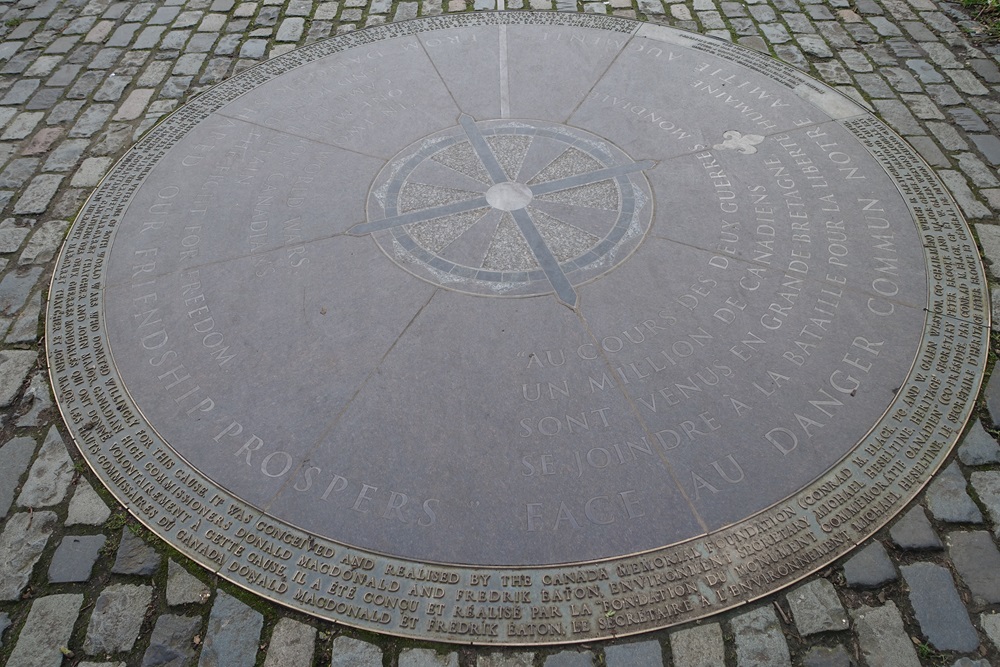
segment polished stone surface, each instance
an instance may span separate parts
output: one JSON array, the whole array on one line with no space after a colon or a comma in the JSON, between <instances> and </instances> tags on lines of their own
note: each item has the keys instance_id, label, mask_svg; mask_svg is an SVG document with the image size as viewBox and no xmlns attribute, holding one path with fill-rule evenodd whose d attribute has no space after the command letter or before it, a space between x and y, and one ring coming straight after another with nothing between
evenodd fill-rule
<instances>
[{"instance_id":1,"label":"polished stone surface","mask_svg":"<svg viewBox=\"0 0 1000 667\"><path fill-rule=\"evenodd\" d=\"M152 131L108 176L74 226L54 279L47 322L56 398L79 445L100 478L152 529L186 554L236 583L303 610L364 628L439 640L488 643L542 643L627 635L688 620L764 595L829 563L893 517L941 463L962 430L985 363L987 324L984 276L967 225L937 179L902 141L855 103L783 64L708 37L618 19L508 13L416 21L343 36L278 58L204 94ZM653 587L659 603L632 615L636 587ZM557 64L532 69L533 53Z\"/></svg>"}]
</instances>

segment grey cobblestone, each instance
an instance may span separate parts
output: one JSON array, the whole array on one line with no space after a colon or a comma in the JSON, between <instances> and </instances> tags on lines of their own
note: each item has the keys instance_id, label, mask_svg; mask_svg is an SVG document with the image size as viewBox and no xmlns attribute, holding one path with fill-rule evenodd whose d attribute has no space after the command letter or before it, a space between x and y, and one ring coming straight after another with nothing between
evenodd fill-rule
<instances>
[{"instance_id":1,"label":"grey cobblestone","mask_svg":"<svg viewBox=\"0 0 1000 667\"><path fill-rule=\"evenodd\" d=\"M312 663L315 644L316 630L312 627L285 617L276 624L272 633L263 667L283 667L287 665L308 665Z\"/></svg>"},{"instance_id":2,"label":"grey cobblestone","mask_svg":"<svg viewBox=\"0 0 1000 667\"><path fill-rule=\"evenodd\" d=\"M820 578L795 588L786 596L799 634L805 636L826 632L844 631L848 629L848 618L832 584L828 580Z\"/></svg>"},{"instance_id":3,"label":"grey cobblestone","mask_svg":"<svg viewBox=\"0 0 1000 667\"><path fill-rule=\"evenodd\" d=\"M167 605L174 606L189 604L199 604L207 601L211 593L210 589L203 582L192 575L174 561L169 559L166 593Z\"/></svg>"},{"instance_id":4,"label":"grey cobblestone","mask_svg":"<svg viewBox=\"0 0 1000 667\"><path fill-rule=\"evenodd\" d=\"M975 219L988 217L992 214L971 191L965 178L961 173L950 170L939 170L938 174L956 200L966 217Z\"/></svg>"},{"instance_id":5,"label":"grey cobblestone","mask_svg":"<svg viewBox=\"0 0 1000 667\"><path fill-rule=\"evenodd\" d=\"M724 663L725 657L725 648L722 630L718 623L711 623L704 625L675 631L670 634L670 646L672 658L676 667L716 667Z\"/></svg>"},{"instance_id":6,"label":"grey cobblestone","mask_svg":"<svg viewBox=\"0 0 1000 667\"><path fill-rule=\"evenodd\" d=\"M5 518L9 510L21 478L31 462L36 446L34 439L27 437L17 437L5 443L0 449L0 518Z\"/></svg>"},{"instance_id":7,"label":"grey cobblestone","mask_svg":"<svg viewBox=\"0 0 1000 667\"><path fill-rule=\"evenodd\" d=\"M989 163L994 166L1000 165L1000 138L994 135L970 135L975 146L984 156Z\"/></svg>"},{"instance_id":8,"label":"grey cobblestone","mask_svg":"<svg viewBox=\"0 0 1000 667\"><path fill-rule=\"evenodd\" d=\"M943 567L929 563L917 563L901 567L901 572L909 588L909 597L921 629L931 645L940 650L967 652L975 651L979 645L979 639L956 589L951 573Z\"/></svg>"},{"instance_id":9,"label":"grey cobblestone","mask_svg":"<svg viewBox=\"0 0 1000 667\"><path fill-rule=\"evenodd\" d=\"M70 137L77 138L90 137L101 129L114 110L114 105L110 104L93 104L85 109L69 133Z\"/></svg>"},{"instance_id":10,"label":"grey cobblestone","mask_svg":"<svg viewBox=\"0 0 1000 667\"><path fill-rule=\"evenodd\" d=\"M476 667L533 667L534 663L534 654L529 652L515 652L513 653L491 653L478 655L476 659Z\"/></svg>"},{"instance_id":11,"label":"grey cobblestone","mask_svg":"<svg viewBox=\"0 0 1000 667\"><path fill-rule=\"evenodd\" d=\"M629 667L637 665L655 665L662 664L662 648L657 641L646 640L646 641L633 642L616 646L610 646L605 649L605 667Z\"/></svg>"},{"instance_id":12,"label":"grey cobblestone","mask_svg":"<svg viewBox=\"0 0 1000 667\"><path fill-rule=\"evenodd\" d=\"M106 540L105 535L85 535L81 536L65 536L60 543L55 552L48 571L48 580L52 583L83 582L89 578L93 567Z\"/></svg>"},{"instance_id":13,"label":"grey cobblestone","mask_svg":"<svg viewBox=\"0 0 1000 667\"><path fill-rule=\"evenodd\" d=\"M141 625L152 599L152 586L117 584L108 587L102 591L95 605L89 622L83 647L85 652L90 655L96 655L131 650L138 636Z\"/></svg>"},{"instance_id":14,"label":"grey cobblestone","mask_svg":"<svg viewBox=\"0 0 1000 667\"><path fill-rule=\"evenodd\" d=\"M932 550L941 549L943 545L939 537L931 525L923 508L918 505L907 511L890 529L891 538L897 547L904 550Z\"/></svg>"},{"instance_id":15,"label":"grey cobblestone","mask_svg":"<svg viewBox=\"0 0 1000 667\"><path fill-rule=\"evenodd\" d=\"M142 667L176 667L193 664L196 650L194 639L201 625L201 618L195 617L176 616L171 614L164 614L157 619L156 624L150 636L150 643L143 656ZM289 661L288 665L309 663L302 662L294 663Z\"/></svg>"},{"instance_id":16,"label":"grey cobblestone","mask_svg":"<svg viewBox=\"0 0 1000 667\"><path fill-rule=\"evenodd\" d=\"M74 474L73 465L61 436L54 426L49 429L46 437L35 458L17 501L19 505L32 508L50 507L61 502L66 495Z\"/></svg>"},{"instance_id":17,"label":"grey cobblestone","mask_svg":"<svg viewBox=\"0 0 1000 667\"><path fill-rule=\"evenodd\" d=\"M958 467L958 463L952 463L940 472L935 480L928 488L927 492L928 508L933 516L940 521L959 523L981 523L983 518L981 513L966 491L967 482Z\"/></svg>"},{"instance_id":18,"label":"grey cobblestone","mask_svg":"<svg viewBox=\"0 0 1000 667\"><path fill-rule=\"evenodd\" d=\"M989 128L977 114L973 110L966 107L949 109L949 113L957 124L963 129L969 132L988 132Z\"/></svg>"},{"instance_id":19,"label":"grey cobblestone","mask_svg":"<svg viewBox=\"0 0 1000 667\"><path fill-rule=\"evenodd\" d=\"M25 112L17 115L6 127L2 135L0 135L0 140L16 140L23 139L29 135L34 129L37 124L42 120L44 113L40 112Z\"/></svg>"},{"instance_id":20,"label":"grey cobblestone","mask_svg":"<svg viewBox=\"0 0 1000 667\"><path fill-rule=\"evenodd\" d=\"M958 456L962 463L969 466L976 466L996 463L1000 463L1000 446L994 438L984 430L979 420L974 419L968 431L962 440L958 450Z\"/></svg>"},{"instance_id":21,"label":"grey cobblestone","mask_svg":"<svg viewBox=\"0 0 1000 667\"><path fill-rule=\"evenodd\" d=\"M594 655L589 651L564 650L546 657L543 663L544 667L594 667ZM403 659L404 652L400 657L399 667L458 667L457 654L449 654L454 657L449 663L442 660L434 662L416 663L416 662L404 664Z\"/></svg>"},{"instance_id":22,"label":"grey cobblestone","mask_svg":"<svg viewBox=\"0 0 1000 667\"><path fill-rule=\"evenodd\" d=\"M126 528L122 533L114 563L111 569L113 573L130 575L149 576L156 572L161 562L161 557L155 550L138 536Z\"/></svg>"},{"instance_id":23,"label":"grey cobblestone","mask_svg":"<svg viewBox=\"0 0 1000 667\"><path fill-rule=\"evenodd\" d=\"M50 667L62 663L63 654L60 649L67 646L76 620L85 597L77 594L62 594L38 598L32 604L23 628L8 662L10 666L27 667Z\"/></svg>"},{"instance_id":24,"label":"grey cobblestone","mask_svg":"<svg viewBox=\"0 0 1000 667\"><path fill-rule=\"evenodd\" d=\"M28 181L35 172L40 162L39 158L20 158L9 162L0 174L0 188L8 189L21 187Z\"/></svg>"},{"instance_id":25,"label":"grey cobblestone","mask_svg":"<svg viewBox=\"0 0 1000 667\"><path fill-rule=\"evenodd\" d=\"M953 125L946 123L927 122L927 126L931 131L945 150L964 150L968 148L968 145L957 131Z\"/></svg>"},{"instance_id":26,"label":"grey cobblestone","mask_svg":"<svg viewBox=\"0 0 1000 667\"><path fill-rule=\"evenodd\" d=\"M87 148L89 141L81 139L71 139L62 142L54 149L45 163L44 168L47 171L53 171L60 172L67 171L76 165Z\"/></svg>"},{"instance_id":27,"label":"grey cobblestone","mask_svg":"<svg viewBox=\"0 0 1000 667\"><path fill-rule=\"evenodd\" d=\"M950 558L965 585L969 588L979 604L994 604L1000 601L1000 552L987 532L983 531L952 532L947 537Z\"/></svg>"},{"instance_id":28,"label":"grey cobblestone","mask_svg":"<svg viewBox=\"0 0 1000 667\"><path fill-rule=\"evenodd\" d=\"M812 647L806 654L803 659L803 667L852 667L854 663L844 647L840 645L833 648L822 646Z\"/></svg>"},{"instance_id":29,"label":"grey cobblestone","mask_svg":"<svg viewBox=\"0 0 1000 667\"><path fill-rule=\"evenodd\" d=\"M65 526L84 525L98 526L104 523L110 515L110 510L107 505L94 490L87 480L83 479L78 482L69 505Z\"/></svg>"},{"instance_id":30,"label":"grey cobblestone","mask_svg":"<svg viewBox=\"0 0 1000 667\"><path fill-rule=\"evenodd\" d=\"M989 89L985 86L971 73L965 70L960 70L948 69L946 72L958 89L970 95L988 95Z\"/></svg>"},{"instance_id":31,"label":"grey cobblestone","mask_svg":"<svg viewBox=\"0 0 1000 667\"><path fill-rule=\"evenodd\" d=\"M383 653L382 649L373 644L346 636L339 636L332 642L332 650L331 667L380 667L383 663Z\"/></svg>"},{"instance_id":32,"label":"grey cobblestone","mask_svg":"<svg viewBox=\"0 0 1000 667\"><path fill-rule=\"evenodd\" d=\"M199 660L199 667L250 667L255 663L258 641L263 623L263 616L233 597L219 590L212 608L204 641Z\"/></svg>"},{"instance_id":33,"label":"grey cobblestone","mask_svg":"<svg viewBox=\"0 0 1000 667\"><path fill-rule=\"evenodd\" d=\"M36 229L22 251L18 263L22 265L46 263L54 257L65 235L70 222L63 220L50 220L45 223L36 227Z\"/></svg>"},{"instance_id":34,"label":"grey cobblestone","mask_svg":"<svg viewBox=\"0 0 1000 667\"><path fill-rule=\"evenodd\" d=\"M938 145L931 137L921 136L913 136L906 139L921 155L930 165L937 167L950 167L951 163L947 156L941 150Z\"/></svg>"},{"instance_id":35,"label":"grey cobblestone","mask_svg":"<svg viewBox=\"0 0 1000 667\"><path fill-rule=\"evenodd\" d=\"M4 558L0 561L0 600L7 601L18 599L27 584L35 565L40 558L49 538L56 527L57 515L48 511L16 513L9 518L0 537L0 553L4 554Z\"/></svg>"},{"instance_id":36,"label":"grey cobblestone","mask_svg":"<svg viewBox=\"0 0 1000 667\"><path fill-rule=\"evenodd\" d=\"M848 586L859 588L874 588L897 579L897 573L883 545L878 542L873 542L857 552L844 564L843 569L846 582Z\"/></svg>"},{"instance_id":37,"label":"grey cobblestone","mask_svg":"<svg viewBox=\"0 0 1000 667\"><path fill-rule=\"evenodd\" d=\"M861 651L868 665L878 665L882 667L919 667L920 663L913 645L903 625L902 617L894 603L890 601L880 607L863 606L851 611L855 626Z\"/></svg>"},{"instance_id":38,"label":"grey cobblestone","mask_svg":"<svg viewBox=\"0 0 1000 667\"><path fill-rule=\"evenodd\" d=\"M772 607L762 606L732 618L730 623L733 631L738 667L779 667L791 665L789 650L777 617Z\"/></svg>"}]
</instances>

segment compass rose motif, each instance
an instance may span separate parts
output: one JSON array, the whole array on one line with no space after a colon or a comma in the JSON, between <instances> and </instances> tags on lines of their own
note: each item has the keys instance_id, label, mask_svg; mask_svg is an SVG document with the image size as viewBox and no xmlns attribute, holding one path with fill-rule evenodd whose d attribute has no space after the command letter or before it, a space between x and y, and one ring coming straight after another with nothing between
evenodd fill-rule
<instances>
[{"instance_id":1,"label":"compass rose motif","mask_svg":"<svg viewBox=\"0 0 1000 667\"><path fill-rule=\"evenodd\" d=\"M493 296L522 296L550 293L571 308L579 303L575 286L604 274L625 260L637 247L651 224L651 192L642 171L656 166L653 161L636 162L610 142L574 127L534 121L477 121L463 113L457 126L426 138L391 159L375 182L368 201L368 221L350 228L351 235L371 234L392 260L414 275L451 289Z\"/></svg>"}]
</instances>

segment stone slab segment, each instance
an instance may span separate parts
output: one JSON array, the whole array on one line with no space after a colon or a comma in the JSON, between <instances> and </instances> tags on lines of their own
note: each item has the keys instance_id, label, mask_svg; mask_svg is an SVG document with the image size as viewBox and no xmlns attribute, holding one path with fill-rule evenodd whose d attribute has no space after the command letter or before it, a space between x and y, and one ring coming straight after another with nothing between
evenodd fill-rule
<instances>
[{"instance_id":1,"label":"stone slab segment","mask_svg":"<svg viewBox=\"0 0 1000 667\"><path fill-rule=\"evenodd\" d=\"M83 535L81 536L65 536L60 543L55 552L49 567L48 578L50 583L82 582L87 580L90 576L92 569L107 538L103 535Z\"/></svg>"},{"instance_id":2,"label":"stone slab segment","mask_svg":"<svg viewBox=\"0 0 1000 667\"><path fill-rule=\"evenodd\" d=\"M349 637L340 636L332 642L331 659L331 667L382 667L383 650L376 645Z\"/></svg>"},{"instance_id":3,"label":"stone slab segment","mask_svg":"<svg viewBox=\"0 0 1000 667\"><path fill-rule=\"evenodd\" d=\"M990 434L986 432L979 420L973 420L958 449L959 461L968 466L976 466L1000 463L1000 446ZM996 305L996 297L993 301Z\"/></svg>"},{"instance_id":4,"label":"stone slab segment","mask_svg":"<svg viewBox=\"0 0 1000 667\"><path fill-rule=\"evenodd\" d=\"M38 598L32 604L26 620L7 664L20 667L53 667L63 663L63 655L59 648L67 646L85 597L79 594L62 594Z\"/></svg>"},{"instance_id":5,"label":"stone slab segment","mask_svg":"<svg viewBox=\"0 0 1000 667\"><path fill-rule=\"evenodd\" d=\"M954 462L939 472L936 478L928 487L926 493L928 508L934 518L940 521L955 523L981 523L983 519L982 514L969 495L966 490L967 480L958 467L958 462Z\"/></svg>"},{"instance_id":6,"label":"stone slab segment","mask_svg":"<svg viewBox=\"0 0 1000 667\"><path fill-rule=\"evenodd\" d=\"M786 595L798 633L803 636L826 632L847 630L849 626L847 615L832 583L825 579L820 578L802 585Z\"/></svg>"},{"instance_id":7,"label":"stone slab segment","mask_svg":"<svg viewBox=\"0 0 1000 667\"><path fill-rule=\"evenodd\" d=\"M199 660L199 667L250 667L255 664L258 643L263 623L263 616L235 598L220 590L212 607Z\"/></svg>"},{"instance_id":8,"label":"stone slab segment","mask_svg":"<svg viewBox=\"0 0 1000 667\"><path fill-rule=\"evenodd\" d=\"M759 607L734 617L730 622L734 638L738 667L790 667L791 663L788 646L775 611L771 605Z\"/></svg>"},{"instance_id":9,"label":"stone slab segment","mask_svg":"<svg viewBox=\"0 0 1000 667\"><path fill-rule=\"evenodd\" d=\"M605 667L629 667L641 665L660 665L663 661L663 655L662 648L659 642L654 640L647 640L632 643L605 647Z\"/></svg>"},{"instance_id":10,"label":"stone slab segment","mask_svg":"<svg viewBox=\"0 0 1000 667\"><path fill-rule=\"evenodd\" d=\"M991 604L1000 603L1000 551L987 531L951 532L947 537L949 557L960 577L976 599L977 604Z\"/></svg>"},{"instance_id":11,"label":"stone slab segment","mask_svg":"<svg viewBox=\"0 0 1000 667\"><path fill-rule=\"evenodd\" d=\"M458 654L454 652L450 652L442 654L430 649L405 649L400 653L398 663L399 667L458 667Z\"/></svg>"},{"instance_id":12,"label":"stone slab segment","mask_svg":"<svg viewBox=\"0 0 1000 667\"><path fill-rule=\"evenodd\" d=\"M60 503L65 496L74 474L73 464L60 434L53 425L49 430L32 466L27 479L17 500L18 504L27 507L48 507Z\"/></svg>"},{"instance_id":13,"label":"stone slab segment","mask_svg":"<svg viewBox=\"0 0 1000 667\"><path fill-rule=\"evenodd\" d=\"M875 588L898 578L895 568L884 547L880 542L874 542L859 551L846 562L843 567L845 579L848 586L856 588Z\"/></svg>"},{"instance_id":14,"label":"stone slab segment","mask_svg":"<svg viewBox=\"0 0 1000 667\"><path fill-rule=\"evenodd\" d=\"M13 501L15 492L23 475L31 461L37 444L34 439L26 437L17 437L0 447L0 518L5 517Z\"/></svg>"},{"instance_id":15,"label":"stone slab segment","mask_svg":"<svg viewBox=\"0 0 1000 667\"><path fill-rule=\"evenodd\" d=\"M103 524L110 515L110 510L107 505L86 479L81 478L77 481L76 488L70 501L65 525L69 526L78 525L89 525L94 526Z\"/></svg>"},{"instance_id":16,"label":"stone slab segment","mask_svg":"<svg viewBox=\"0 0 1000 667\"><path fill-rule=\"evenodd\" d=\"M725 646L721 627L717 622L679 630L670 634L669 639L672 660L676 667L716 667L725 663Z\"/></svg>"},{"instance_id":17,"label":"stone slab segment","mask_svg":"<svg viewBox=\"0 0 1000 667\"><path fill-rule=\"evenodd\" d=\"M90 619L84 644L84 650L89 656L131 650L137 638L147 610L152 600L152 587L143 585L117 584L105 588L97 599Z\"/></svg>"},{"instance_id":18,"label":"stone slab segment","mask_svg":"<svg viewBox=\"0 0 1000 667\"><path fill-rule=\"evenodd\" d=\"M287 665L312 665L317 630L313 627L284 617L274 627L268 646L264 667L283 667Z\"/></svg>"},{"instance_id":19,"label":"stone slab segment","mask_svg":"<svg viewBox=\"0 0 1000 667\"><path fill-rule=\"evenodd\" d=\"M850 612L854 622L855 632L866 664L884 667L920 667L920 663L913 645L904 627L901 615L893 602L889 601L881 607L862 606Z\"/></svg>"},{"instance_id":20,"label":"stone slab segment","mask_svg":"<svg viewBox=\"0 0 1000 667\"><path fill-rule=\"evenodd\" d=\"M932 646L939 650L947 651L972 652L980 646L978 636L955 586L951 573L943 567L929 563L917 563L900 568L909 589L909 598L922 632Z\"/></svg>"},{"instance_id":21,"label":"stone slab segment","mask_svg":"<svg viewBox=\"0 0 1000 667\"><path fill-rule=\"evenodd\" d=\"M32 570L39 559L57 523L57 515L46 510L31 513L25 512L13 515L8 521L0 537L0 600L6 601L19 599L31 576Z\"/></svg>"},{"instance_id":22,"label":"stone slab segment","mask_svg":"<svg viewBox=\"0 0 1000 667\"><path fill-rule=\"evenodd\" d=\"M178 667L192 665L195 652L194 638L202 623L202 618L163 614L158 619L151 635L149 645L143 656L142 667ZM300 664L307 665L312 663L290 663L288 665Z\"/></svg>"},{"instance_id":23,"label":"stone slab segment","mask_svg":"<svg viewBox=\"0 0 1000 667\"><path fill-rule=\"evenodd\" d=\"M205 602L210 596L211 592L208 586L196 577L172 560L168 560L168 574L166 588L166 597L168 606L177 606L187 604L199 604Z\"/></svg>"},{"instance_id":24,"label":"stone slab segment","mask_svg":"<svg viewBox=\"0 0 1000 667\"><path fill-rule=\"evenodd\" d=\"M942 542L927 518L925 511L921 506L915 506L893 525L890 531L890 536L894 544L901 549L908 550L929 550L942 548Z\"/></svg>"},{"instance_id":25,"label":"stone slab segment","mask_svg":"<svg viewBox=\"0 0 1000 667\"><path fill-rule=\"evenodd\" d=\"M117 574L148 576L156 572L161 562L161 557L152 546L146 543L143 539L127 528L122 531L122 535L116 555L115 561L111 571Z\"/></svg>"}]
</instances>

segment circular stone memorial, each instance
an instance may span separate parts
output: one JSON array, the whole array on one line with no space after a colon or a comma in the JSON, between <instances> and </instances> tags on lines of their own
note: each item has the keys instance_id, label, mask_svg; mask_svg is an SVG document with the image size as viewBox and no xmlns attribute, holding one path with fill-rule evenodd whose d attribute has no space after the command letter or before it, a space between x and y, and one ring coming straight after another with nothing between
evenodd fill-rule
<instances>
[{"instance_id":1,"label":"circular stone memorial","mask_svg":"<svg viewBox=\"0 0 1000 667\"><path fill-rule=\"evenodd\" d=\"M900 511L947 456L970 415L986 361L988 325L986 286L974 239L947 191L910 147L858 103L775 60L720 40L645 23L589 15L501 13L419 19L352 33L280 56L211 89L156 126L106 177L71 230L52 282L45 337L56 398L70 431L96 475L145 525L177 550L235 584L296 609L358 628L435 641L508 645L574 642L634 634L706 616L777 591L838 559Z\"/></svg>"}]
</instances>

